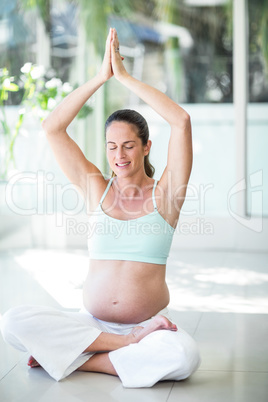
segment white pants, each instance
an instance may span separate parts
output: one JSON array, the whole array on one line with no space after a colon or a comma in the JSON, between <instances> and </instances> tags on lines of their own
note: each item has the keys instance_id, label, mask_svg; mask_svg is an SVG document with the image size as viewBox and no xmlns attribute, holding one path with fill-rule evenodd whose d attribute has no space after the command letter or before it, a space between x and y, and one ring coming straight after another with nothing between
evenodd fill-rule
<instances>
[{"instance_id":1,"label":"white pants","mask_svg":"<svg viewBox=\"0 0 268 402\"><path fill-rule=\"evenodd\" d=\"M51 377L58 381L66 377L87 361L95 353L82 353L103 332L123 335L128 334L136 325L145 326L150 320L134 324L120 324L101 321L84 311L76 313L64 312L52 308L25 305L11 309L3 316L1 323L1 329L4 340L17 349L27 352L35 358ZM181 380L186 378L196 371L200 363L200 358L195 341L183 330L178 327L178 331L158 330L148 335L139 342L119 349L109 353L109 357L124 387L134 388L139 387L150 387L160 380ZM169 316L166 308L161 314L172 320Z\"/></svg>"}]
</instances>

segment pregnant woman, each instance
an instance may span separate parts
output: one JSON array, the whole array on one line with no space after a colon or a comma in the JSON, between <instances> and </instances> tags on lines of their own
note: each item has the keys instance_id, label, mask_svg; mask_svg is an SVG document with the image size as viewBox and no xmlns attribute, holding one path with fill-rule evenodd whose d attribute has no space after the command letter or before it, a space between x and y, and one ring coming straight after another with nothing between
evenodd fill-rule
<instances>
[{"instance_id":1,"label":"pregnant woman","mask_svg":"<svg viewBox=\"0 0 268 402\"><path fill-rule=\"evenodd\" d=\"M50 145L62 169L69 179L82 193L89 208L91 232L89 238L90 265L83 292L84 310L76 313L37 306L22 306L11 309L4 316L2 322L2 333L5 340L16 348L27 352L31 355L28 364L32 367L41 366L57 381L69 375L76 370L105 373L118 376L125 387L149 387L161 380L179 380L187 378L198 368L200 360L196 343L186 332L173 323L168 313L169 293L165 280L167 258L184 199L192 165L191 123L187 112L158 90L134 78L126 71L120 53L118 37L115 29L110 29L106 44L106 49L101 69L95 77L74 91L48 116L43 125ZM85 158L84 154L67 133L67 128L87 100L112 76L138 96L167 121L171 129L168 151L167 165L159 181L153 179L154 170L149 161L151 144L147 123L137 111L127 109L114 112L107 120L105 125L107 158L113 174L111 179L107 181L97 167Z\"/></svg>"}]
</instances>

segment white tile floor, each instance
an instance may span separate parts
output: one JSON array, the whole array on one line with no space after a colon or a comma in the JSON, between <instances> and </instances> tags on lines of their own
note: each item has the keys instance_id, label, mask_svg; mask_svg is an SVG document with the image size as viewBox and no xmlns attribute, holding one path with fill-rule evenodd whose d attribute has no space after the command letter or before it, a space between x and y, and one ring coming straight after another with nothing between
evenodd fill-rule
<instances>
[{"instance_id":1,"label":"white tile floor","mask_svg":"<svg viewBox=\"0 0 268 402\"><path fill-rule=\"evenodd\" d=\"M179 382L162 382L149 389L124 389L118 378L101 374L77 372L58 383L51 379L41 368L29 369L27 365L27 355L17 351L6 345L0 336L0 402L41 402L62 401L67 402L84 401L173 402L177 401L190 402L268 402L268 254L220 252L180 251L173 250L169 261L167 277L171 293L171 314L178 324L189 332L197 341L201 352L202 362L200 369L190 379ZM87 257L84 251L19 250L0 253L0 313L3 314L9 307L26 303L49 305L60 308L79 309L81 302L81 287L87 268Z\"/></svg>"}]
</instances>

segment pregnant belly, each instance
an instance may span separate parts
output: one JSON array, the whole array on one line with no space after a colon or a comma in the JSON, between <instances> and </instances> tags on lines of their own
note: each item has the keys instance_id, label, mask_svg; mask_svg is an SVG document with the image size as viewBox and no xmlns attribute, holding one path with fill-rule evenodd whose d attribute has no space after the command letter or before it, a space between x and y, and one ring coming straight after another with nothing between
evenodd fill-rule
<instances>
[{"instance_id":1,"label":"pregnant belly","mask_svg":"<svg viewBox=\"0 0 268 402\"><path fill-rule=\"evenodd\" d=\"M84 307L94 316L105 321L124 323L138 323L147 319L155 315L161 310L167 306L169 302L169 293L165 281L165 267L152 264L142 264L149 265L148 270L144 272L139 262L136 268L131 261L131 269L129 269L129 262L118 262L119 264L112 262L101 261L101 267L96 268L99 264L94 260L94 266L90 268L89 273L84 285L83 294Z\"/></svg>"}]
</instances>

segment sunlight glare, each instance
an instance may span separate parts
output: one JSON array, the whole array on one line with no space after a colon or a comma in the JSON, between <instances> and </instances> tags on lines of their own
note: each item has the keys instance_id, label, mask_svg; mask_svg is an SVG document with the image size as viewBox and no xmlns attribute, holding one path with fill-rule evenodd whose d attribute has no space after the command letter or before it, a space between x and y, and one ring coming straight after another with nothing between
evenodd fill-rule
<instances>
[{"instance_id":1,"label":"sunlight glare","mask_svg":"<svg viewBox=\"0 0 268 402\"><path fill-rule=\"evenodd\" d=\"M80 254L49 250L27 250L21 255L15 257L15 261L24 269L31 274L36 281L64 308L82 308L82 285L87 272L88 264L88 256Z\"/></svg>"}]
</instances>

